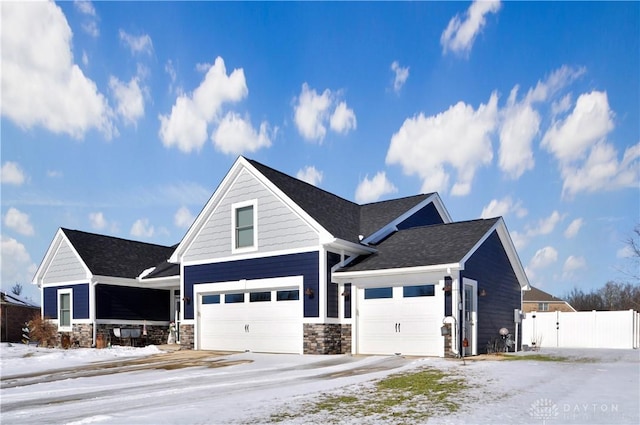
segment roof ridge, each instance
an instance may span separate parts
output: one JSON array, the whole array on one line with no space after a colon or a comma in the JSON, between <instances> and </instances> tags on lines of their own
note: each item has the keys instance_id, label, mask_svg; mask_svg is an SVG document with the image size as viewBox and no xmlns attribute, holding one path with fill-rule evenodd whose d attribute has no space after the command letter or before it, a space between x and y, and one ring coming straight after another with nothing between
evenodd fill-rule
<instances>
[{"instance_id":1,"label":"roof ridge","mask_svg":"<svg viewBox=\"0 0 640 425\"><path fill-rule=\"evenodd\" d=\"M405 196L397 198L388 199L384 200L371 202L363 204L358 204L362 207L391 202L410 199L411 198L428 197L436 193L437 192L430 192L428 193L423 193L412 195Z\"/></svg>"},{"instance_id":2,"label":"roof ridge","mask_svg":"<svg viewBox=\"0 0 640 425\"><path fill-rule=\"evenodd\" d=\"M443 226L449 226L463 224L467 224L477 222L496 222L502 218L501 216L499 217L495 217L486 219L482 218L474 219L467 220L455 221L448 223L439 223L423 225L419 226L415 226L405 229L398 230L398 232L407 231L428 227Z\"/></svg>"},{"instance_id":3,"label":"roof ridge","mask_svg":"<svg viewBox=\"0 0 640 425\"><path fill-rule=\"evenodd\" d=\"M257 165L268 169L273 172L277 173L281 175L294 180L308 186L314 190L320 191L325 193L334 197L358 206L362 206L362 205L338 195L334 193L322 188L309 183L296 177L294 177L284 172L264 164L258 161L244 157L253 165Z\"/></svg>"},{"instance_id":4,"label":"roof ridge","mask_svg":"<svg viewBox=\"0 0 640 425\"><path fill-rule=\"evenodd\" d=\"M75 229L71 229L60 227L63 232L70 232L81 233L87 235L102 237L119 240L127 242L142 244L164 248L174 248L178 245L163 245L155 243L140 241L131 239L127 239L122 237L107 235L91 232L84 231Z\"/></svg>"}]
</instances>

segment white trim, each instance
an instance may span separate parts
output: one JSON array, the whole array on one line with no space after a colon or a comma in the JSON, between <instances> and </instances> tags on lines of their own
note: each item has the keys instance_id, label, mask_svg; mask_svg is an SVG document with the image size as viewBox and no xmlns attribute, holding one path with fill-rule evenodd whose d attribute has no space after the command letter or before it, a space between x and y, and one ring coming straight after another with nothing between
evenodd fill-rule
<instances>
[{"instance_id":1,"label":"white trim","mask_svg":"<svg viewBox=\"0 0 640 425\"><path fill-rule=\"evenodd\" d=\"M471 353L466 353L465 347L463 347L463 353L471 355L478 355L477 345L478 346L477 342L478 314L478 298L477 293L478 281L464 277L463 277L462 306L462 314L464 318L464 310L465 296L465 287L469 285L472 289L472 304L473 308L471 314L471 345L466 348L470 348ZM461 327L462 334L461 338L464 338L464 334L466 327L466 320Z\"/></svg>"},{"instance_id":2,"label":"white trim","mask_svg":"<svg viewBox=\"0 0 640 425\"><path fill-rule=\"evenodd\" d=\"M382 269L363 271L341 272L337 272L333 274L333 279L340 282L348 283L347 281L355 279L367 279L373 277L392 276L418 274L428 273L443 272L447 274L450 274L452 270L462 270L463 268L460 263L451 263L449 264L444 264L425 266L410 267L386 269Z\"/></svg>"},{"instance_id":3,"label":"white trim","mask_svg":"<svg viewBox=\"0 0 640 425\"><path fill-rule=\"evenodd\" d=\"M67 281L55 283L51 283L45 284L42 285L41 289L45 288L56 287L72 285L87 284L91 282L91 278L87 280L83 279L81 280Z\"/></svg>"},{"instance_id":4,"label":"white trim","mask_svg":"<svg viewBox=\"0 0 640 425\"><path fill-rule=\"evenodd\" d=\"M258 241L258 199L253 199L239 202L231 204L231 254L244 254L250 252L255 252L259 250ZM237 246L237 213L238 209L252 207L252 216L253 242L251 246L241 247Z\"/></svg>"},{"instance_id":5,"label":"white trim","mask_svg":"<svg viewBox=\"0 0 640 425\"><path fill-rule=\"evenodd\" d=\"M73 288L65 288L63 289L58 289L56 295L56 308L58 320L58 332L71 332L73 328L73 322L74 324L73 315ZM60 324L61 320L61 308L60 297L63 295L69 295L69 326L63 326Z\"/></svg>"},{"instance_id":6,"label":"white trim","mask_svg":"<svg viewBox=\"0 0 640 425\"><path fill-rule=\"evenodd\" d=\"M494 230L497 232L514 272L515 273L522 290L527 290L531 287L528 278L520 260L503 218L501 216L496 222L463 258L460 262L464 269L464 265L491 235Z\"/></svg>"},{"instance_id":7,"label":"white trim","mask_svg":"<svg viewBox=\"0 0 640 425\"><path fill-rule=\"evenodd\" d=\"M203 259L181 262L181 267L207 264L222 263L244 260L255 259L278 256L288 255L312 252L319 252L320 248L317 244L313 246L292 249L255 253L217 258L207 259ZM185 273L181 270L181 277Z\"/></svg>"}]
</instances>

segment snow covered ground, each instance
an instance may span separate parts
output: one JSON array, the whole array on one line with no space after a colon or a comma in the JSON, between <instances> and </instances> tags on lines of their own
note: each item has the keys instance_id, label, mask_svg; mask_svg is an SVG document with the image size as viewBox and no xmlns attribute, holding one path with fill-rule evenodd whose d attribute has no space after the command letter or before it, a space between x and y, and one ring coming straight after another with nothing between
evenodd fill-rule
<instances>
[{"instance_id":1,"label":"snow covered ground","mask_svg":"<svg viewBox=\"0 0 640 425\"><path fill-rule=\"evenodd\" d=\"M312 401L328 395L357 394L372 381L395 373L416 371L427 367L440 369L465 380L468 388L454 397L461 408L455 413L432 416L426 422L430 424L476 423L481 424L640 424L640 352L636 350L596 350L542 349L541 354L570 357L571 361L551 362L535 360L517 361L482 359L467 361L428 358L276 355L248 353L220 355L198 352L164 354L157 347L59 350L3 344L0 348L2 381L0 393L1 424L198 424L272 423L274 416L286 411L294 414L278 417L285 423L296 424L319 423L395 423L378 417L340 417L322 412L306 416L304 408Z\"/></svg>"}]
</instances>

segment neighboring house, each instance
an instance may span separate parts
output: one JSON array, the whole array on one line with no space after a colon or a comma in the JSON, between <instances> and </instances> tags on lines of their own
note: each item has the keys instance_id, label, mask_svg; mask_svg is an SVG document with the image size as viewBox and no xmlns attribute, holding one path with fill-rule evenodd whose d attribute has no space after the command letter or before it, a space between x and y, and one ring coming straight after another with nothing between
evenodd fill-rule
<instances>
[{"instance_id":1,"label":"neighboring house","mask_svg":"<svg viewBox=\"0 0 640 425\"><path fill-rule=\"evenodd\" d=\"M57 233L35 275L34 281L42 290L42 314L56 323L60 332L70 334L73 341L81 346L91 346L96 344L96 339L99 334L105 339L113 337L113 328L129 328L146 330L145 340L154 343L166 341L169 321L174 318L176 296L179 292L178 266L165 267L166 259L173 253L173 248L61 228ZM160 270L150 269L154 264L161 265Z\"/></svg>"},{"instance_id":2,"label":"neighboring house","mask_svg":"<svg viewBox=\"0 0 640 425\"><path fill-rule=\"evenodd\" d=\"M40 307L34 303L12 293L8 293L4 291L0 291L0 342L22 342L22 328L35 316L40 314Z\"/></svg>"},{"instance_id":3,"label":"neighboring house","mask_svg":"<svg viewBox=\"0 0 640 425\"><path fill-rule=\"evenodd\" d=\"M181 242L163 258L140 262L138 269L160 263L151 273L133 272L126 282L113 283L106 269L101 277L89 272L73 278L79 284L91 287L125 285L129 288L163 288L169 293L155 304L172 306L170 313L178 311L179 344L197 349L317 354L347 353L362 354L393 354L446 356L454 354L471 355L481 353L502 327L514 330L514 310L521 310L521 290L528 288L528 281L502 218L453 223L438 194L434 193L359 205L241 156L224 178ZM52 307L68 287L62 280L42 280L51 249L37 273L45 292L44 310L57 315L58 307ZM109 325L98 311L87 314L100 328ZM67 230L61 230L56 239L66 240ZM178 295L178 305L163 302ZM144 314L136 313L139 318L149 320Z\"/></svg>"},{"instance_id":4,"label":"neighboring house","mask_svg":"<svg viewBox=\"0 0 640 425\"><path fill-rule=\"evenodd\" d=\"M523 312L528 313L533 311L540 312L552 311L571 312L577 311L567 302L537 288L531 287L531 290L527 291L523 291Z\"/></svg>"}]
</instances>

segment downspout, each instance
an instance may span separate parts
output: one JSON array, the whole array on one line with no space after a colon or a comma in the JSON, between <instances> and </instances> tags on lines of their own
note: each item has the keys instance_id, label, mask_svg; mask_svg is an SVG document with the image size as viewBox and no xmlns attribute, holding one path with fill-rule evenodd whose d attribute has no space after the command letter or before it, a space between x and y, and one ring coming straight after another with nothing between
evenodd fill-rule
<instances>
[{"instance_id":1,"label":"downspout","mask_svg":"<svg viewBox=\"0 0 640 425\"><path fill-rule=\"evenodd\" d=\"M97 334L96 311L95 313L96 307L96 303L95 290L96 282L91 278L89 288L90 286L89 302L90 316L90 320L92 324L92 347L97 347Z\"/></svg>"}]
</instances>

